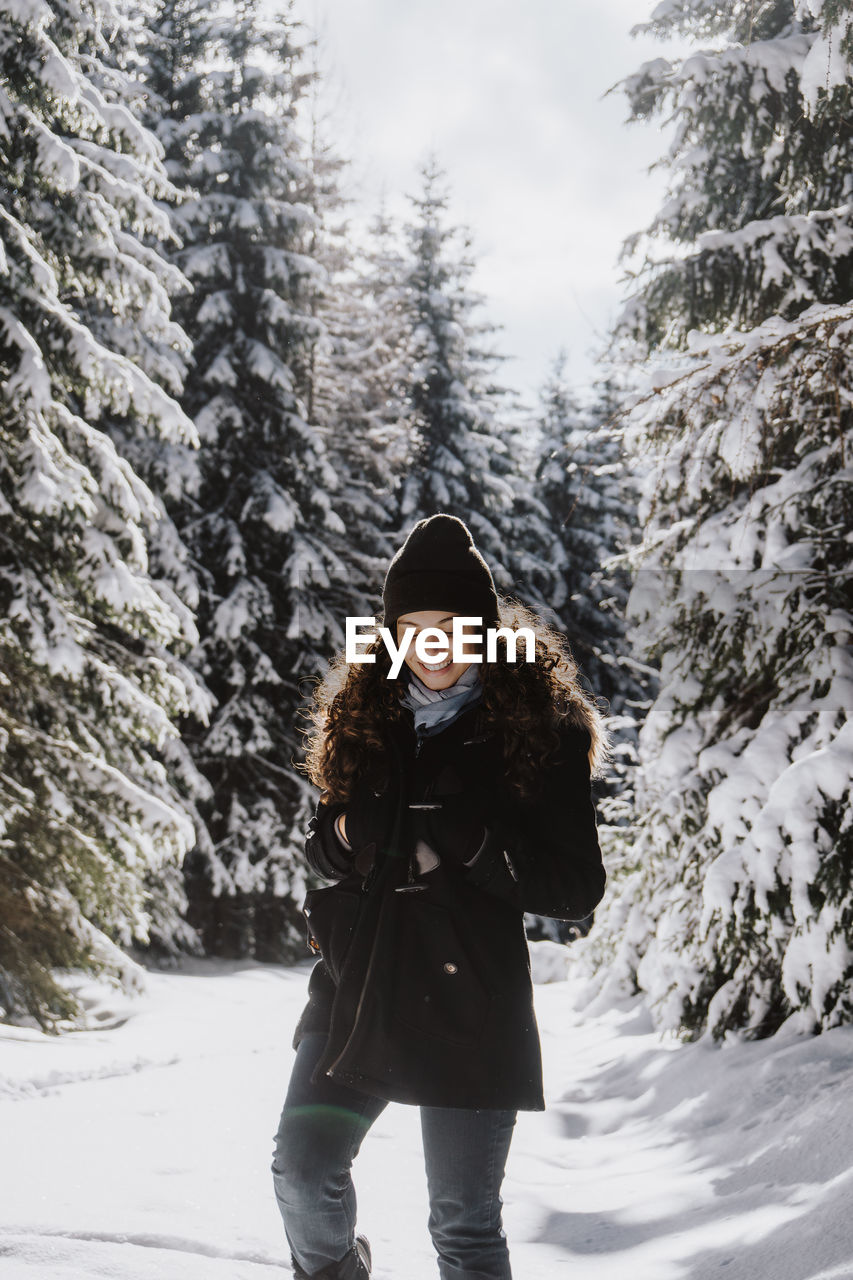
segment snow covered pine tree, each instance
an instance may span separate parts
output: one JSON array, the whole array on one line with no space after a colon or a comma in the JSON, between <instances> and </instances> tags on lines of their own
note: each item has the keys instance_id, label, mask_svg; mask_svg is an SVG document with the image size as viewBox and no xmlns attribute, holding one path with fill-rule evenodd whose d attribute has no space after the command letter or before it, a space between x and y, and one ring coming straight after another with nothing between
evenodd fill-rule
<instances>
[{"instance_id":1,"label":"snow covered pine tree","mask_svg":"<svg viewBox=\"0 0 853 1280\"><path fill-rule=\"evenodd\" d=\"M188 710L194 681L168 649L181 638L183 621L148 572L146 540L158 512L153 495L97 424L106 416L131 418L160 439L194 441L193 425L170 395L88 323L93 313L111 312L116 327L129 317L143 317L151 343L186 347L182 333L169 321L165 262L139 241L169 233L157 200L169 193L156 142L121 101L123 75L110 61L110 37L129 38L121 9L100 0L48 5L36 2L0 6L0 112L0 226L0 513L3 522L0 581L0 1002L6 1017L30 1016L49 1029L80 1010L55 968L78 967L106 970L130 983L134 969L118 948L147 938L144 876L164 860L179 860L193 839L192 824L168 780L158 753L174 729L171 718Z\"/></svg>"},{"instance_id":2,"label":"snow covered pine tree","mask_svg":"<svg viewBox=\"0 0 853 1280\"><path fill-rule=\"evenodd\" d=\"M608 729L613 734L608 774L595 782L600 816L599 835L609 866L624 857L626 827L632 816L629 776L636 762L637 714L648 702L639 664L630 651L625 635L624 611L630 579L625 565L610 567L608 561L628 548L636 524L637 482L624 460L620 425L614 417L619 395L607 380L597 385L592 403L581 404L566 378L567 352L561 349L540 392L538 412L529 432L533 462L531 496L519 527L519 542L529 553L521 578L527 596L568 638L585 684L606 708ZM528 934L568 940L588 933L594 919L570 924L536 918L528 919Z\"/></svg>"},{"instance_id":3,"label":"snow covered pine tree","mask_svg":"<svg viewBox=\"0 0 853 1280\"><path fill-rule=\"evenodd\" d=\"M192 340L195 354L181 401L201 436L196 483L166 505L199 573L198 642L189 659L217 700L208 728L193 718L182 727L194 759L210 785L210 799L199 807L206 833L187 861L190 916L210 953L278 960L301 953L305 936L299 907L306 888L301 836L314 803L310 788L291 765L301 745L293 712L300 702L299 676L317 673L340 627L327 595L329 577L344 577L334 546L347 532L334 508L335 477L320 428L306 417L312 347L323 326L312 314L316 278L324 272L310 252L316 217L306 200L305 144L296 127L297 103L312 73L298 69L302 51L290 3L268 18L257 3L199 9L179 0L162 0L152 17L146 79L151 91L151 125L164 144L169 173L187 192L173 216L182 244L173 258L195 289L175 300L176 315Z\"/></svg>"},{"instance_id":4,"label":"snow covered pine tree","mask_svg":"<svg viewBox=\"0 0 853 1280\"><path fill-rule=\"evenodd\" d=\"M624 83L635 119L672 112L676 129L669 157L671 192L649 232L650 246L617 334L627 359L654 361L653 387L632 410L634 449L656 459L641 507L644 530L630 606L661 669L661 690L642 730L635 871L612 897L598 924L610 932L614 971L646 992L661 1025L694 1034L767 1036L788 1020L799 1030L819 1030L853 1019L853 810L851 806L853 673L849 546L853 381L853 97L851 5L833 0L789 0L756 7L745 1L669 0L656 8L648 30L701 38L708 46L675 62L656 58Z\"/></svg>"},{"instance_id":5,"label":"snow covered pine tree","mask_svg":"<svg viewBox=\"0 0 853 1280\"><path fill-rule=\"evenodd\" d=\"M497 414L506 390L491 382L490 367L506 357L480 347L479 339L497 328L488 321L475 321L470 314L483 300L468 284L474 265L466 252L470 240L463 231L464 250L456 251L453 240L461 231L446 224L447 195L438 190L443 171L432 153L420 168L422 191L409 198L416 212L404 229L408 247L404 295L408 300L411 363L407 383L407 422L411 448L409 470L399 495L397 533L403 534L415 522L440 510L464 519L490 562L498 589L508 590L514 578L511 565L513 502L512 463Z\"/></svg>"},{"instance_id":6,"label":"snow covered pine tree","mask_svg":"<svg viewBox=\"0 0 853 1280\"><path fill-rule=\"evenodd\" d=\"M345 645L345 617L374 615L385 565L393 554L393 540L382 530L393 524L396 492L405 470L405 433L401 418L399 386L406 363L396 296L402 292L402 270L392 279L396 259L388 242L375 248L381 262L350 240L348 222L343 216L347 201L339 185L340 160L322 134L320 74L311 81L307 95L310 142L300 194L314 215L315 224L306 240L306 251L316 264L308 303L317 326L306 359L306 416L326 441L328 464L324 476L338 529L325 534L328 551L338 557L322 599L336 620L332 649ZM377 229L380 240L391 239L390 224Z\"/></svg>"}]
</instances>

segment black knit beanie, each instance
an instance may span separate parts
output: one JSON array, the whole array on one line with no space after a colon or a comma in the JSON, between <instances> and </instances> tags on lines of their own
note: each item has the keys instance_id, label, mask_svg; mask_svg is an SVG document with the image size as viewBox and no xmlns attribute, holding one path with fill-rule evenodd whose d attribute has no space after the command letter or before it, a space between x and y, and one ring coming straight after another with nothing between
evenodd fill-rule
<instances>
[{"instance_id":1,"label":"black knit beanie","mask_svg":"<svg viewBox=\"0 0 853 1280\"><path fill-rule=\"evenodd\" d=\"M471 533L463 521L447 513L438 513L417 523L391 561L386 574L383 591L384 623L396 641L396 620L409 611L446 609L450 613L481 617L484 627L498 624L498 601L493 579L487 564L474 544Z\"/></svg>"}]
</instances>

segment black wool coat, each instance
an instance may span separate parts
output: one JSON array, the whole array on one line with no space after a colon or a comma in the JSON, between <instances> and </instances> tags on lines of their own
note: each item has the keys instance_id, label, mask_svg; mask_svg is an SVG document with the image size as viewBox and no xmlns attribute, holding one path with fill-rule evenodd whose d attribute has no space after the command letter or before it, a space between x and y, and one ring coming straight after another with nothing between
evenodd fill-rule
<instances>
[{"instance_id":1,"label":"black wool coat","mask_svg":"<svg viewBox=\"0 0 853 1280\"><path fill-rule=\"evenodd\" d=\"M327 1031L327 1044L313 1075L315 1082L324 1074L359 1091L393 1101L428 1106L544 1110L541 1056L523 912L564 920L579 920L593 911L603 896L606 878L598 842L588 760L589 730L563 723L557 756L545 769L540 799L522 802L507 787L498 737L482 732L482 708L476 703L440 732L417 744L412 715L388 725L384 769L360 780L349 802L318 803L306 832L305 857L318 876L336 883L308 892L303 906L311 948L321 956L309 979L309 998L293 1036L294 1049L308 1031ZM486 839L470 866L436 837L437 811L446 809L482 821ZM359 815L349 852L333 829L341 811ZM415 859L421 841L427 844L431 856Z\"/></svg>"}]
</instances>

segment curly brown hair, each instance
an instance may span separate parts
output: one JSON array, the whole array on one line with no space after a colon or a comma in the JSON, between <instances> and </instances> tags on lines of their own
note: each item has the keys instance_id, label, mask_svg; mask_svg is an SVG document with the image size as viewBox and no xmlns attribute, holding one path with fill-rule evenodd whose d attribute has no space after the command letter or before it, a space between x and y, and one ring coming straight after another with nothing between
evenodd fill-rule
<instances>
[{"instance_id":1,"label":"curly brown hair","mask_svg":"<svg viewBox=\"0 0 853 1280\"><path fill-rule=\"evenodd\" d=\"M500 627L530 627L535 639L535 661L508 662L506 637L497 636L496 661L482 663L484 730L497 732L501 736L507 783L522 800L531 800L539 790L542 772L559 746L558 724L569 722L590 732L588 755L592 774L599 776L609 755L608 735L600 709L580 685L577 666L564 635L524 604L512 597L498 596ZM337 654L315 687L308 715L314 727L301 731L306 737L306 762L294 765L324 792L323 801L349 801L354 782L380 763L386 749L384 726L409 714L399 700L402 680L388 678L392 660L378 631L374 640L362 647L362 653L375 654L375 663L347 663L343 653Z\"/></svg>"}]
</instances>

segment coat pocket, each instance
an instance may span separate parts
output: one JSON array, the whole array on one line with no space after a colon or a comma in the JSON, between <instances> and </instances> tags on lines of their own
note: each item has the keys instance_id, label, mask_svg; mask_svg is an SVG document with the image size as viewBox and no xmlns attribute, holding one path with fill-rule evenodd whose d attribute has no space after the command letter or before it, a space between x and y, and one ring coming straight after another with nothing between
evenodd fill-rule
<instances>
[{"instance_id":1,"label":"coat pocket","mask_svg":"<svg viewBox=\"0 0 853 1280\"><path fill-rule=\"evenodd\" d=\"M398 902L398 951L393 993L393 1011L396 1019L430 1037L458 1044L469 1044L478 1040L487 1016L490 997L470 951L463 944L450 912L443 906L423 900L419 894L404 895Z\"/></svg>"},{"instance_id":2,"label":"coat pocket","mask_svg":"<svg viewBox=\"0 0 853 1280\"><path fill-rule=\"evenodd\" d=\"M351 944L363 896L360 890L342 888L338 884L308 891L302 908L307 924L309 939L314 938L332 979L337 986Z\"/></svg>"}]
</instances>

